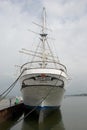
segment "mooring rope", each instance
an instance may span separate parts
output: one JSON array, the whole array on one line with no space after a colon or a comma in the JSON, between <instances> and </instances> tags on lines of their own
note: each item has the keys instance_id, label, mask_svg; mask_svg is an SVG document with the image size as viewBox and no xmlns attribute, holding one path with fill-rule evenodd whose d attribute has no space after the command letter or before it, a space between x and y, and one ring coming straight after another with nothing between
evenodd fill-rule
<instances>
[{"instance_id":1,"label":"mooring rope","mask_svg":"<svg viewBox=\"0 0 87 130\"><path fill-rule=\"evenodd\" d=\"M11 86L7 88L0 96L0 101L4 99L10 92L15 86L17 82L25 70L23 70L16 80L10 85Z\"/></svg>"}]
</instances>

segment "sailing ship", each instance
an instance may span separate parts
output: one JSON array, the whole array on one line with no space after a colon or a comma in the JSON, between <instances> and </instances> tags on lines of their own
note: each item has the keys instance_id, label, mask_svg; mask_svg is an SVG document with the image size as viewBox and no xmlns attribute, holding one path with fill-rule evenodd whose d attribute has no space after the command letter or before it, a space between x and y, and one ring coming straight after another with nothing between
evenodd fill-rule
<instances>
[{"instance_id":1,"label":"sailing ship","mask_svg":"<svg viewBox=\"0 0 87 130\"><path fill-rule=\"evenodd\" d=\"M58 58L55 56L54 55L48 42L48 35L45 31L49 28L46 27L46 12L44 7L43 10L43 20L42 25L40 25L36 24L41 27L40 40L40 41L35 51L28 50L26 49L22 49L21 53L25 52L27 54L32 55L32 60L27 62L22 65L20 71L23 72L20 78L21 89L23 97L24 104L26 108L31 108L35 107L41 109L46 108L46 109L48 108L53 109L51 108L56 108L60 107L62 100L64 96L65 89L65 85L67 80L67 70L65 66L59 62Z\"/></svg>"}]
</instances>

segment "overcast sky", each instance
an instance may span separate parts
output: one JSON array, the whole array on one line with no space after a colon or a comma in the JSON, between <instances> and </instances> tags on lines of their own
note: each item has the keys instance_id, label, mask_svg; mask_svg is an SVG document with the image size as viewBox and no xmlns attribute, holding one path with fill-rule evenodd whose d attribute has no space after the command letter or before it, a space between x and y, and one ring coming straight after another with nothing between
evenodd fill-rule
<instances>
[{"instance_id":1,"label":"overcast sky","mask_svg":"<svg viewBox=\"0 0 87 130\"><path fill-rule=\"evenodd\" d=\"M51 35L52 38L53 36L56 40L52 42L56 44L55 45L56 51L61 63L62 63L67 66L68 73L71 78L70 82L68 83L67 92L70 93L75 93L86 92L87 94L87 82L86 84L87 78L87 0L0 0L0 87L1 91L0 93L12 83L12 82L17 78L13 76L16 74L16 69L13 65L20 64L24 61L23 60L22 57L26 59L23 55L19 54L19 50L21 50L21 48L34 48L39 41L39 37L32 33L27 30L30 29L36 32L39 31L38 27L32 24L32 21L39 23L41 22L41 15L43 7L47 8L46 9L47 15L47 24L53 31Z\"/></svg>"}]
</instances>

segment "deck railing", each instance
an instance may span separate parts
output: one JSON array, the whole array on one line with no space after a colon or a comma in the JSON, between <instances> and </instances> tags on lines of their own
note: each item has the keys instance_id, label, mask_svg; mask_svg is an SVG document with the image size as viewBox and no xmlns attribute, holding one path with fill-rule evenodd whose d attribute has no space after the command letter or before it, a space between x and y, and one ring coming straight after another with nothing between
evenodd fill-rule
<instances>
[{"instance_id":1,"label":"deck railing","mask_svg":"<svg viewBox=\"0 0 87 130\"><path fill-rule=\"evenodd\" d=\"M55 61L54 62L52 61L46 61L45 63L45 67L42 67L42 61L34 61L32 62L28 62L22 65L20 69L21 73L25 68L26 70L33 69L41 69L39 68L48 69L58 69L59 71L59 69L65 72L67 71L66 67L62 64Z\"/></svg>"}]
</instances>

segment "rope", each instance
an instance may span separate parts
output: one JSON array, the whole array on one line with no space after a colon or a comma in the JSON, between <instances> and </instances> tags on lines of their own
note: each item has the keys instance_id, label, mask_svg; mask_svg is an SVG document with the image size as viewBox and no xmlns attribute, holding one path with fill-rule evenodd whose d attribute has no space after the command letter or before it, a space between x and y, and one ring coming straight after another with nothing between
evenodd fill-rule
<instances>
[{"instance_id":1,"label":"rope","mask_svg":"<svg viewBox=\"0 0 87 130\"><path fill-rule=\"evenodd\" d=\"M18 76L18 78L10 85L10 87L7 88L0 96L0 101L3 100L10 92L15 86L17 82L23 73L23 74L24 70L21 72L21 74ZM4 95L5 94L5 95ZM4 95L4 96L3 95Z\"/></svg>"}]
</instances>

